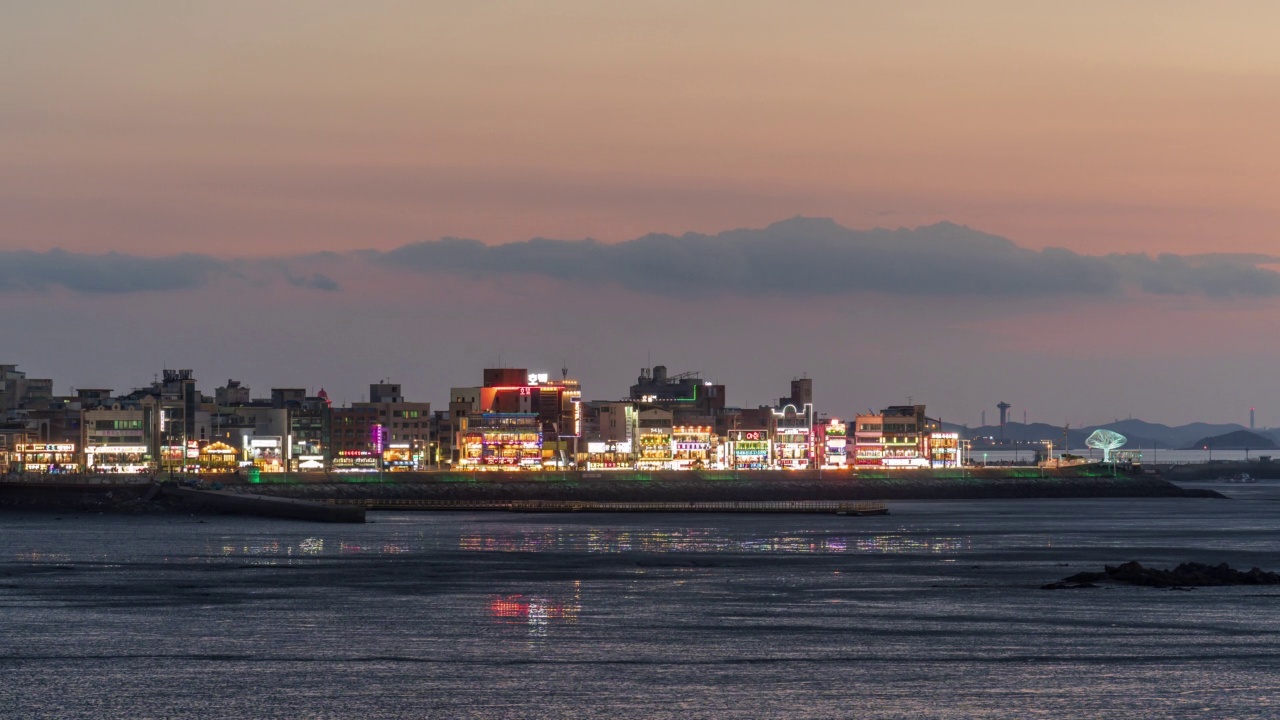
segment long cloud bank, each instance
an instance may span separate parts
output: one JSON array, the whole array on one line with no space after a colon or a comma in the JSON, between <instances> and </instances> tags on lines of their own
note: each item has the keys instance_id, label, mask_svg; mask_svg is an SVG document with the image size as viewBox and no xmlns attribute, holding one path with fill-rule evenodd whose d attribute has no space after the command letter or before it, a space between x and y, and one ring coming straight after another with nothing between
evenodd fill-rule
<instances>
[{"instance_id":1,"label":"long cloud bank","mask_svg":"<svg viewBox=\"0 0 1280 720\"><path fill-rule=\"evenodd\" d=\"M451 238L410 244L388 252L362 252L325 258L356 274L365 261L412 272L488 278L541 277L577 283L620 285L641 293L683 297L764 294L806 297L868 292L891 295L1005 297L1120 295L1127 292L1218 297L1280 297L1280 274L1262 265L1280 262L1280 257L1220 254L1200 256L1125 254L1090 256L1059 248L1035 250L1020 247L1006 239L948 223L912 229L855 231L823 219L795 218L760 229L733 230L715 235L651 235L617 244L539 239L500 245ZM48 252L0 252L0 291L35 290L57 286L89 294L179 290L203 285L216 276L252 272L256 266L296 287L322 291L339 291L338 280L302 269L308 257L226 261L199 255L148 258L118 254L84 255L55 250Z\"/></svg>"}]
</instances>

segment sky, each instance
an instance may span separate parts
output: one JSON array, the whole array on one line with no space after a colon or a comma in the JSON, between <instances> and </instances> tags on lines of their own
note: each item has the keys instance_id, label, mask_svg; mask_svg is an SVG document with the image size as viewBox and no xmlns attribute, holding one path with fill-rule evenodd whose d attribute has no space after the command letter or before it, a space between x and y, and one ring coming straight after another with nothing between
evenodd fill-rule
<instances>
[{"instance_id":1,"label":"sky","mask_svg":"<svg viewBox=\"0 0 1280 720\"><path fill-rule=\"evenodd\" d=\"M206 392L232 376L265 394L271 386L325 387L339 400L358 401L367 383L388 377L419 398L443 403L449 386L477 383L481 367L501 363L581 376L588 397L617 397L650 362L728 383L730 403L750 406L778 397L793 376L813 376L820 410L840 415L913 399L947 420L975 424L1002 399L1033 421L1086 424L1131 416L1161 422L1244 422L1255 405L1260 425L1280 425L1275 376L1278 320L1280 125L1280 5L1270 2L715 2L129 2L14 2L0 7L0 357L67 388L141 386L163 367L193 367Z\"/></svg>"}]
</instances>

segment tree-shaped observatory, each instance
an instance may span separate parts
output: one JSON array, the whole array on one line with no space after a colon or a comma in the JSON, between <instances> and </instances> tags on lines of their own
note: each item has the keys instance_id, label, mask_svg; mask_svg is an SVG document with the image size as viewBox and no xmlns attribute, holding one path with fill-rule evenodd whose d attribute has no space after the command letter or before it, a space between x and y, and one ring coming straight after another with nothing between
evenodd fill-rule
<instances>
[{"instance_id":1,"label":"tree-shaped observatory","mask_svg":"<svg viewBox=\"0 0 1280 720\"><path fill-rule=\"evenodd\" d=\"M1085 440L1087 447L1103 450L1103 462L1110 462L1110 455L1112 451L1123 446L1127 443L1127 438L1116 432L1104 429L1097 429Z\"/></svg>"}]
</instances>

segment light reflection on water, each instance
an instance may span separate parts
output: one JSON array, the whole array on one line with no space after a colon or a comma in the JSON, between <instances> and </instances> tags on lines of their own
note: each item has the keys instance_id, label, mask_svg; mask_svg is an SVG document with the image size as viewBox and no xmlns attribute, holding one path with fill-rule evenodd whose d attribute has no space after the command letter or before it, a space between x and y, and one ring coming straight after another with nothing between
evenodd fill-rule
<instances>
[{"instance_id":1,"label":"light reflection on water","mask_svg":"<svg viewBox=\"0 0 1280 720\"><path fill-rule=\"evenodd\" d=\"M493 597L488 606L490 616L499 624L526 626L530 640L546 639L553 624L576 624L582 609L582 581L574 580L570 590L554 594L547 592L531 594L507 594Z\"/></svg>"},{"instance_id":2,"label":"light reflection on water","mask_svg":"<svg viewBox=\"0 0 1280 720\"><path fill-rule=\"evenodd\" d=\"M548 528L537 531L492 531L463 535L459 540L458 549L476 552L580 552L613 554L634 552L657 553L765 553L770 554L921 553L941 554L966 550L972 545L969 538L961 537L891 534L864 536L832 536L816 537L793 535L754 537L736 537L712 531L692 529L629 531L598 529L581 530Z\"/></svg>"},{"instance_id":3,"label":"light reflection on water","mask_svg":"<svg viewBox=\"0 0 1280 720\"><path fill-rule=\"evenodd\" d=\"M150 518L87 518L57 524L14 514L0 518L0 719L293 718L388 720L408 717L791 718L1266 718L1280 713L1280 613L1274 588L1217 588L1175 593L1135 587L1049 593L1040 584L1130 558L1161 567L1187 560L1280 569L1275 514L1280 492L1248 487L1249 501L1032 501L895 504L890 518L667 516L524 518L487 514L386 514L368 526L332 526L214 517L202 525Z\"/></svg>"}]
</instances>

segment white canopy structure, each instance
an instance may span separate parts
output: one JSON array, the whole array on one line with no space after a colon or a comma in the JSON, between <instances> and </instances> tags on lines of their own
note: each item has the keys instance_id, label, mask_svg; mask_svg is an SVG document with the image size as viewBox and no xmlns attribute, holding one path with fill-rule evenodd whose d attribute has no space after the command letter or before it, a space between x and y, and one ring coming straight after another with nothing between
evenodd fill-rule
<instances>
[{"instance_id":1,"label":"white canopy structure","mask_svg":"<svg viewBox=\"0 0 1280 720\"><path fill-rule=\"evenodd\" d=\"M1119 433L1104 429L1097 429L1086 439L1085 443L1088 447L1103 450L1103 462L1110 461L1110 455L1112 451L1121 447L1127 443L1127 438Z\"/></svg>"}]
</instances>

